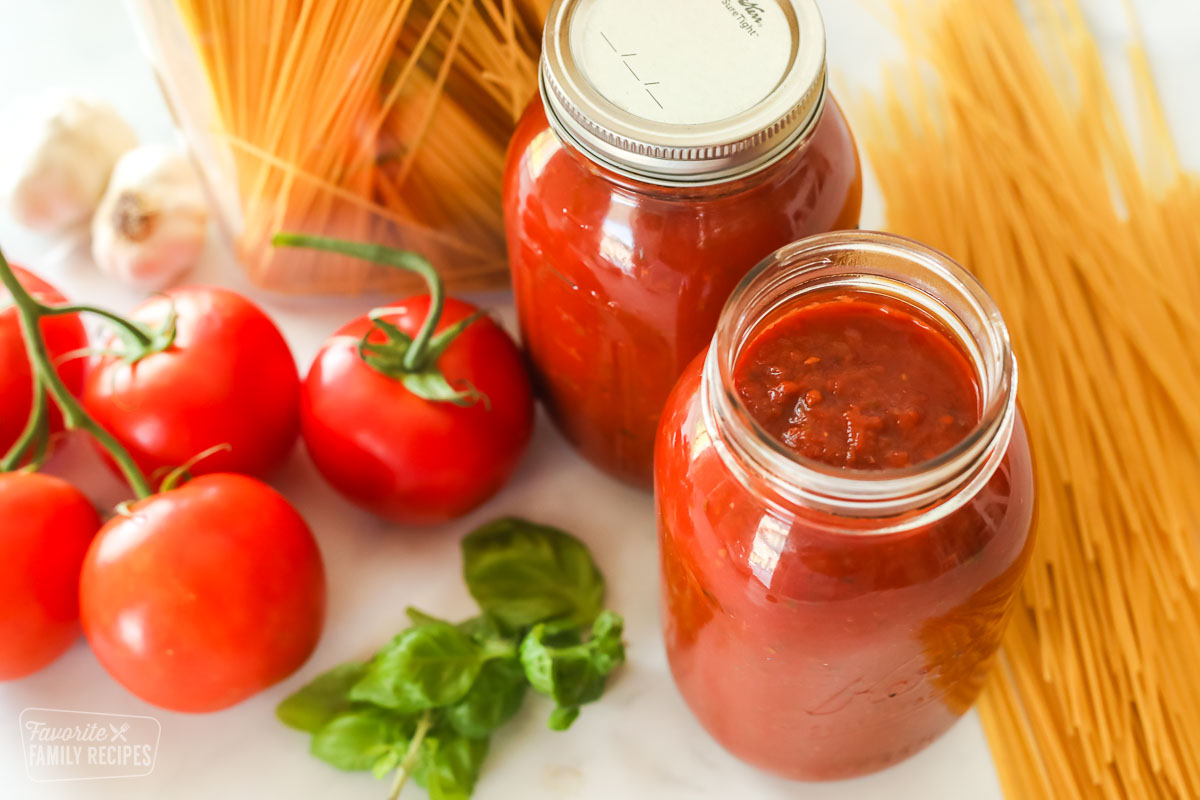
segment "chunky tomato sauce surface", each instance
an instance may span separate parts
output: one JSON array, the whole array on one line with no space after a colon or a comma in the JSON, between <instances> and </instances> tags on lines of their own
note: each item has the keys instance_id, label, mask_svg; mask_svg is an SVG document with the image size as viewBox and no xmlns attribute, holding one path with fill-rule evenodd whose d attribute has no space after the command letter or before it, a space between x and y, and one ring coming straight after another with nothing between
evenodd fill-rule
<instances>
[{"instance_id":1,"label":"chunky tomato sauce surface","mask_svg":"<svg viewBox=\"0 0 1200 800\"><path fill-rule=\"evenodd\" d=\"M805 458L851 469L873 470L905 467L940 456L964 438L979 420L979 400L971 365L962 350L935 325L899 303L873 294L830 298L793 310L758 335L740 357L734 378L740 396L755 419L769 433Z\"/></svg>"}]
</instances>

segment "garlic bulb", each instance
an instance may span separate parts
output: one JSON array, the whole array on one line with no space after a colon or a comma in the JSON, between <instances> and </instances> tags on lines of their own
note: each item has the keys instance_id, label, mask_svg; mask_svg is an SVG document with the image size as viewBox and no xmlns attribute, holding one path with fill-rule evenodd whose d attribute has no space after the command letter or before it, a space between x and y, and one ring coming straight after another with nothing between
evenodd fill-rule
<instances>
[{"instance_id":1,"label":"garlic bulb","mask_svg":"<svg viewBox=\"0 0 1200 800\"><path fill-rule=\"evenodd\" d=\"M4 127L7 140L3 146L4 157L0 169L0 189L14 217L29 228L53 232L85 220L92 214L103 193L115 163L122 154L137 145L136 135L126 122L106 103L54 93L36 100L30 108L9 110Z\"/></svg>"},{"instance_id":2,"label":"garlic bulb","mask_svg":"<svg viewBox=\"0 0 1200 800\"><path fill-rule=\"evenodd\" d=\"M194 265L202 252L206 239L208 210L205 194L198 174L186 156L173 148L163 145L145 145L128 152L117 163L107 190L92 221L92 252L98 267L107 274L148 288L161 288Z\"/></svg>"}]
</instances>

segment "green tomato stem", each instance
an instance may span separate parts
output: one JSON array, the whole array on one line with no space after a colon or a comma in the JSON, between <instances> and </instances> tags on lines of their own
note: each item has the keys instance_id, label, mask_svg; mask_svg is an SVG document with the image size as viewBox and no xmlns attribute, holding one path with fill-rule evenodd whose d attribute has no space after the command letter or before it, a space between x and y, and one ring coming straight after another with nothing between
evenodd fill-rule
<instances>
[{"instance_id":1,"label":"green tomato stem","mask_svg":"<svg viewBox=\"0 0 1200 800\"><path fill-rule=\"evenodd\" d=\"M388 800L397 800L414 768L422 743L432 724L431 710L426 710L422 716L404 758L398 768L389 792Z\"/></svg>"},{"instance_id":2,"label":"green tomato stem","mask_svg":"<svg viewBox=\"0 0 1200 800\"><path fill-rule=\"evenodd\" d=\"M332 238L291 233L277 233L272 240L276 247L295 247L319 250L410 271L419 274L426 282L430 295L430 308L416 336L404 355L403 366L406 372L417 372L425 367L430 344L444 308L444 288L441 278L431 263L417 252L399 250L381 245L347 241Z\"/></svg>"},{"instance_id":3,"label":"green tomato stem","mask_svg":"<svg viewBox=\"0 0 1200 800\"><path fill-rule=\"evenodd\" d=\"M31 446L40 435L44 439L47 435L47 407L45 390L36 372L31 379L33 395L31 412L26 425L20 435L0 462L0 472L14 471L25 456ZM36 467L36 456L31 465Z\"/></svg>"},{"instance_id":4,"label":"green tomato stem","mask_svg":"<svg viewBox=\"0 0 1200 800\"><path fill-rule=\"evenodd\" d=\"M8 289L20 320L30 364L34 374L35 391L41 389L48 391L61 411L66 427L73 430L84 430L91 434L116 462L139 499L151 496L154 492L145 476L127 450L107 431L91 418L70 392L56 372L40 328L40 320L54 311L33 298L20 283L0 250L0 282Z\"/></svg>"},{"instance_id":5,"label":"green tomato stem","mask_svg":"<svg viewBox=\"0 0 1200 800\"><path fill-rule=\"evenodd\" d=\"M143 348L148 349L153 346L153 339L141 326L113 312L93 306L82 305L48 306L39 303L41 316L52 316L76 313L87 313L101 317L126 331Z\"/></svg>"}]
</instances>

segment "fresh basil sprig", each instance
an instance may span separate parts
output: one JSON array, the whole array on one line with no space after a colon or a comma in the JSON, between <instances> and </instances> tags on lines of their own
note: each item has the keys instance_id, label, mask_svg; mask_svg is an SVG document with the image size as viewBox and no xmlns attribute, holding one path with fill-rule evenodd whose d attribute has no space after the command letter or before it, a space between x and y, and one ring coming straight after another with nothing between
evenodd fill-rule
<instances>
[{"instance_id":1,"label":"fresh basil sprig","mask_svg":"<svg viewBox=\"0 0 1200 800\"><path fill-rule=\"evenodd\" d=\"M610 674L624 662L623 619L602 607L605 583L584 543L561 531L508 517L484 526L463 539L464 575L469 590L484 613L456 625L410 607L406 612L411 624L365 663L352 661L328 671L280 703L276 714L285 724L312 734L311 753L342 770L372 771L379 779L394 771L390 798L396 798L409 777L428 790L431 800L465 800L471 796L493 733L517 713L530 686L556 703L548 724L552 730L566 730L579 715L580 706L600 699Z\"/></svg>"},{"instance_id":2,"label":"fresh basil sprig","mask_svg":"<svg viewBox=\"0 0 1200 800\"><path fill-rule=\"evenodd\" d=\"M557 707L550 717L549 726L556 730L566 730L578 715L580 706L597 700L603 693L608 675L625 659L622 639L623 619L612 611L604 611L593 623L590 640L582 641L578 630L552 630L544 624L537 624L521 643L520 657L525 675L535 690L553 699Z\"/></svg>"}]
</instances>

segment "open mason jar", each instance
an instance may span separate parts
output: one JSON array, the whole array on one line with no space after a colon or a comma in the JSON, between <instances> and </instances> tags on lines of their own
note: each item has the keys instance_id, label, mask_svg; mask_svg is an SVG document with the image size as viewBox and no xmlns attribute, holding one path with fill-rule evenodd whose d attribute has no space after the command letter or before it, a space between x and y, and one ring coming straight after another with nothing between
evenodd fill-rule
<instances>
[{"instance_id":1,"label":"open mason jar","mask_svg":"<svg viewBox=\"0 0 1200 800\"><path fill-rule=\"evenodd\" d=\"M757 262L786 243L811 234L858 226L862 180L855 146L844 116L827 90L824 28L814 0L770 0L761 3L681 0L558 0L548 14L540 72L541 95L527 109L510 146L503 191L508 249L521 331L540 393L553 420L582 455L620 479L650 487L654 436L666 396L685 367L709 342L729 293Z\"/></svg>"},{"instance_id":2,"label":"open mason jar","mask_svg":"<svg viewBox=\"0 0 1200 800\"><path fill-rule=\"evenodd\" d=\"M1004 321L992 300L973 277L947 257L913 241L885 234L848 232L812 237L776 252L746 276L727 303L711 346L685 372L668 401L656 442L655 483L661 554L664 635L675 682L697 717L722 746L752 764L790 778L814 780L848 777L884 768L919 750L946 731L974 702L997 649L1033 545L1034 469L1016 398L1016 367ZM954 345L973 383L971 423L948 450L902 467L882 461L871 470L807 458L795 442L770 432L750 405L743 356L798 310L823 300L877 303L891 315L911 315L925 332ZM908 419L880 410L874 430L880 436ZM861 444L852 419L845 420L852 444ZM826 371L827 388L846 376ZM863 352L861 339L846 352ZM910 398L930 395L919 386Z\"/></svg>"}]
</instances>

